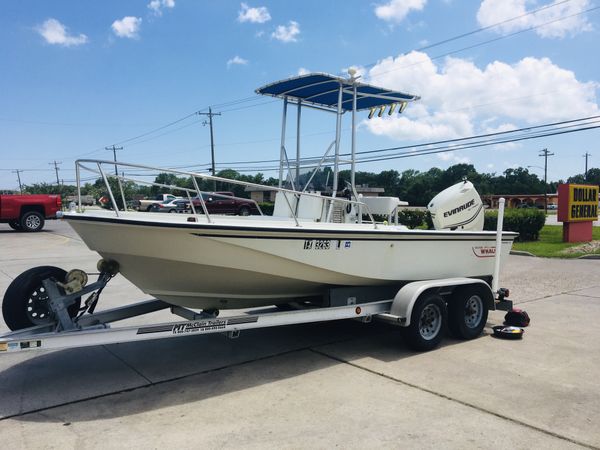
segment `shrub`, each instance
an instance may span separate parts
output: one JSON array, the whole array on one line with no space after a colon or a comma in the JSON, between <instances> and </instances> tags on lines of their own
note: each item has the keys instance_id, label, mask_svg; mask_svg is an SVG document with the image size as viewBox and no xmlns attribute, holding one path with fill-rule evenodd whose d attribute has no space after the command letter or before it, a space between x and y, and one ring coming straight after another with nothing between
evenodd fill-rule
<instances>
[{"instance_id":1,"label":"shrub","mask_svg":"<svg viewBox=\"0 0 600 450\"><path fill-rule=\"evenodd\" d=\"M518 241L525 241L538 240L539 234L545 223L545 215L543 211L536 209L506 209L504 213L503 226L503 230L518 232L519 234ZM497 228L497 211L486 211L484 225L484 230L490 230L495 231Z\"/></svg>"},{"instance_id":2,"label":"shrub","mask_svg":"<svg viewBox=\"0 0 600 450\"><path fill-rule=\"evenodd\" d=\"M274 207L274 203L270 202L259 202L258 204L264 215L273 215Z\"/></svg>"},{"instance_id":3,"label":"shrub","mask_svg":"<svg viewBox=\"0 0 600 450\"><path fill-rule=\"evenodd\" d=\"M426 211L410 209L401 209L398 214L398 219L399 223L404 225L411 229L417 228L422 226L426 219Z\"/></svg>"}]
</instances>

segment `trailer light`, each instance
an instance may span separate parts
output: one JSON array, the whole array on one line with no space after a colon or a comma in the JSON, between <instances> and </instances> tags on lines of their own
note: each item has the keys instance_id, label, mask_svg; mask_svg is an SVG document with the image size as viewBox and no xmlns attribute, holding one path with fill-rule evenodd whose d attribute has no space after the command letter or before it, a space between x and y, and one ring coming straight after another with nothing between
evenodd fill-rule
<instances>
[{"instance_id":1,"label":"trailer light","mask_svg":"<svg viewBox=\"0 0 600 450\"><path fill-rule=\"evenodd\" d=\"M357 315L360 315L362 311L361 307L356 307L355 311Z\"/></svg>"}]
</instances>

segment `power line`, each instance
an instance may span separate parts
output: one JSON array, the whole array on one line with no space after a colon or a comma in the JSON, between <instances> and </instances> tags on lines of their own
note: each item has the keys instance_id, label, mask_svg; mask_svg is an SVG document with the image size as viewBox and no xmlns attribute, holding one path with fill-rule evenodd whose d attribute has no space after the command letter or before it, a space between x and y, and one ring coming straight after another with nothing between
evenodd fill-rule
<instances>
[{"instance_id":1,"label":"power line","mask_svg":"<svg viewBox=\"0 0 600 450\"><path fill-rule=\"evenodd\" d=\"M544 128L548 128L566 124L570 124L592 120L600 119L600 114L583 118L573 119L532 126L524 127L516 129L483 134L460 138L456 138L412 145L398 146L366 151L357 152L363 154L374 153L404 149L423 147L448 143L460 142L461 141L509 134Z\"/></svg>"},{"instance_id":2,"label":"power line","mask_svg":"<svg viewBox=\"0 0 600 450\"><path fill-rule=\"evenodd\" d=\"M508 38L524 33L558 22L590 12L600 9L600 6L596 6L567 16L562 17L537 25L511 33L474 44L469 46L463 47L459 49L447 52L433 57L428 57L431 61L435 60L458 53ZM401 67L397 67L371 76L370 79L374 79L386 74L418 65L428 62L428 60L424 60L416 62Z\"/></svg>"},{"instance_id":3,"label":"power line","mask_svg":"<svg viewBox=\"0 0 600 450\"><path fill-rule=\"evenodd\" d=\"M562 121L520 128L512 130L496 132L451 139L442 140L411 145L407 145L360 151L356 152L357 155L365 155L383 153L398 150L408 150L395 155L409 154L413 154L417 153L419 148L423 148L428 151L436 148L431 146L438 146L437 148L449 149L452 146L438 147L443 144L467 145L465 144L457 144L462 142L467 143L471 141L470 145L481 142L488 142L486 141L475 141L484 138L490 138L507 135L522 133L531 133L544 128L551 128L557 130L577 126L587 125L596 123L596 119L600 119L599 115L582 118ZM250 161L237 161L225 162L220 165L230 165L232 166L246 164L273 163L280 162L276 159L268 159L270 160ZM303 161L319 159L318 155L302 158ZM344 153L339 156L349 156L349 153ZM565 127L560 126L565 125Z\"/></svg>"},{"instance_id":4,"label":"power line","mask_svg":"<svg viewBox=\"0 0 600 450\"><path fill-rule=\"evenodd\" d=\"M600 121L578 124L576 129L574 125L566 127L558 127L529 134L525 133L522 135L514 137L501 137L491 140L475 140L465 143L434 147L431 147L432 144L419 144L430 147L419 150L402 152L390 155L361 158L356 161L357 163L365 163L391 160L442 153L473 149L522 141L552 136L572 133L600 128ZM234 170L241 172L273 171L278 170L278 166L241 167L238 165ZM306 165L303 168L313 168L317 166L315 162L314 166ZM194 166L180 166L181 169L194 167ZM246 163L252 163L252 161L241 162L241 161L237 164ZM278 160L269 160L265 162L278 162ZM308 158L301 159L305 162ZM409 145L403 148L410 148ZM226 166L224 169L231 168ZM467 139L473 139L475 136Z\"/></svg>"},{"instance_id":5,"label":"power line","mask_svg":"<svg viewBox=\"0 0 600 450\"><path fill-rule=\"evenodd\" d=\"M573 0L564 0L558 2L546 5L528 12L521 15L517 16L483 27L452 37L445 39L441 41L418 48L416 51L422 51L442 45L462 38L470 36L480 32L489 30L499 26L522 18L536 13L546 9L549 9L568 2Z\"/></svg>"}]
</instances>

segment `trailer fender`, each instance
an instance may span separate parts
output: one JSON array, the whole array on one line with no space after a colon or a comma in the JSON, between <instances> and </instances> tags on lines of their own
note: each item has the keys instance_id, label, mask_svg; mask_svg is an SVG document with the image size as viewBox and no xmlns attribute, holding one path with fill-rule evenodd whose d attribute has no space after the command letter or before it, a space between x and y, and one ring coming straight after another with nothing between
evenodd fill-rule
<instances>
[{"instance_id":1,"label":"trailer fender","mask_svg":"<svg viewBox=\"0 0 600 450\"><path fill-rule=\"evenodd\" d=\"M472 285L482 285L491 293L486 299L487 305L489 310L495 310L494 296L489 285L485 281L477 279L460 277L462 278L454 278L427 280L412 282L405 285L398 291L391 306L390 315L400 318L400 325L405 326L409 326L412 312L414 305L421 295L427 291L433 291L433 293L442 294L450 292L457 286Z\"/></svg>"}]
</instances>

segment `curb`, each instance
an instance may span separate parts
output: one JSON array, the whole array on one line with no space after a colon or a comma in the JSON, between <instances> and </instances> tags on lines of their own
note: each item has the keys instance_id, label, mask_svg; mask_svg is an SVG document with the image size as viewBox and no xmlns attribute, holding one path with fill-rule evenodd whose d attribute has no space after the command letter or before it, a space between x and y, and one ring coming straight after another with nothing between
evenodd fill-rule
<instances>
[{"instance_id":1,"label":"curb","mask_svg":"<svg viewBox=\"0 0 600 450\"><path fill-rule=\"evenodd\" d=\"M578 259L586 259L593 260L600 259L600 254L591 254L587 255L583 255L577 258Z\"/></svg>"},{"instance_id":2,"label":"curb","mask_svg":"<svg viewBox=\"0 0 600 450\"><path fill-rule=\"evenodd\" d=\"M510 252L511 255L526 256L532 257L536 257L535 255L531 253L526 251L512 250Z\"/></svg>"}]
</instances>

